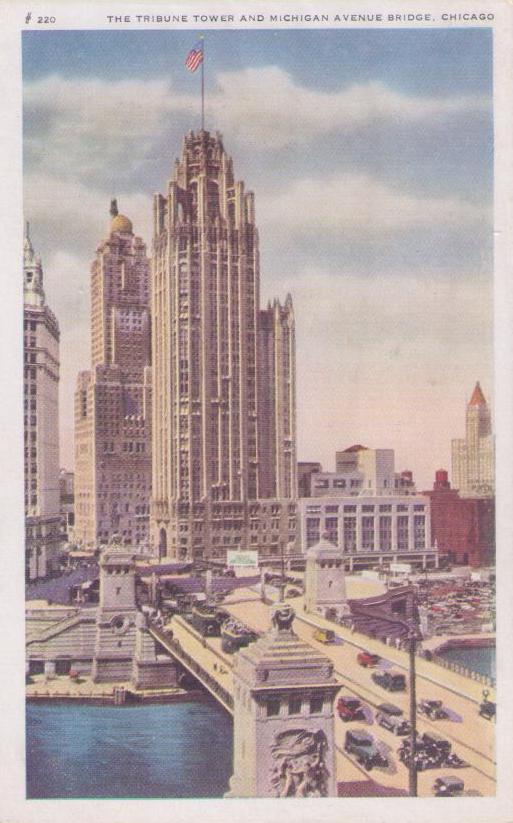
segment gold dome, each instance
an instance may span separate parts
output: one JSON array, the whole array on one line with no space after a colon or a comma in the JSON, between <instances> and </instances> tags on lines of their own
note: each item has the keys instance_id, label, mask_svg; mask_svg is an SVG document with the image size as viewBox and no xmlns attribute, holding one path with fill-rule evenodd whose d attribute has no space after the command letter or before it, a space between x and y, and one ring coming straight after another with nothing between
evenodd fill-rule
<instances>
[{"instance_id":1,"label":"gold dome","mask_svg":"<svg viewBox=\"0 0 513 823\"><path fill-rule=\"evenodd\" d=\"M111 232L117 232L132 233L133 229L132 222L125 216L121 214L117 214L111 221Z\"/></svg>"}]
</instances>

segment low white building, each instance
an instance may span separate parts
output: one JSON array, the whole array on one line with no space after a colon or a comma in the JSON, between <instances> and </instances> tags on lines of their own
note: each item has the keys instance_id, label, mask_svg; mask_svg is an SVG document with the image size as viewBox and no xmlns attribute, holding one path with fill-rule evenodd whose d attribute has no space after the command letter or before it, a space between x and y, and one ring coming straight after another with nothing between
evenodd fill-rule
<instances>
[{"instance_id":1,"label":"low white building","mask_svg":"<svg viewBox=\"0 0 513 823\"><path fill-rule=\"evenodd\" d=\"M430 500L421 495L360 496L356 497L336 495L314 498L301 498L298 502L298 549L303 555L323 536L342 551L349 569L360 568L399 562L404 562L423 567L438 565L437 548L432 546L430 522Z\"/></svg>"}]
</instances>

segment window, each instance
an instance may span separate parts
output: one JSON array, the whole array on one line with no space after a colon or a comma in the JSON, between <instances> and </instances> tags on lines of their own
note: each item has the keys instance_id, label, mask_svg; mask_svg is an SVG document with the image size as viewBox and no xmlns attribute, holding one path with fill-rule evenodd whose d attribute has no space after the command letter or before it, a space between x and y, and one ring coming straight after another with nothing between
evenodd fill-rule
<instances>
[{"instance_id":1,"label":"window","mask_svg":"<svg viewBox=\"0 0 513 823\"><path fill-rule=\"evenodd\" d=\"M424 504L415 504L414 507L414 511L418 512L420 511L424 511L425 509L425 508Z\"/></svg>"},{"instance_id":2,"label":"window","mask_svg":"<svg viewBox=\"0 0 513 823\"><path fill-rule=\"evenodd\" d=\"M356 513L357 509L356 505L345 505L344 508L344 512L352 512Z\"/></svg>"},{"instance_id":3,"label":"window","mask_svg":"<svg viewBox=\"0 0 513 823\"><path fill-rule=\"evenodd\" d=\"M323 708L324 699L322 694L318 695L312 695L310 699L310 714L316 714L322 712Z\"/></svg>"},{"instance_id":4,"label":"window","mask_svg":"<svg viewBox=\"0 0 513 823\"><path fill-rule=\"evenodd\" d=\"M408 550L409 546L409 520L408 516L402 515L397 517L397 546L398 550Z\"/></svg>"},{"instance_id":5,"label":"window","mask_svg":"<svg viewBox=\"0 0 513 823\"><path fill-rule=\"evenodd\" d=\"M374 517L362 517L362 550L374 551Z\"/></svg>"},{"instance_id":6,"label":"window","mask_svg":"<svg viewBox=\"0 0 513 823\"><path fill-rule=\"evenodd\" d=\"M338 545L338 517L325 517L325 526L326 536L328 540Z\"/></svg>"},{"instance_id":7,"label":"window","mask_svg":"<svg viewBox=\"0 0 513 823\"><path fill-rule=\"evenodd\" d=\"M425 549L425 515L414 515L414 549Z\"/></svg>"},{"instance_id":8,"label":"window","mask_svg":"<svg viewBox=\"0 0 513 823\"><path fill-rule=\"evenodd\" d=\"M280 699L272 697L267 700L266 708L268 717L275 716L279 715L280 709Z\"/></svg>"},{"instance_id":9,"label":"window","mask_svg":"<svg viewBox=\"0 0 513 823\"><path fill-rule=\"evenodd\" d=\"M346 517L345 515L343 522L344 551L351 552L356 550L356 517Z\"/></svg>"},{"instance_id":10,"label":"window","mask_svg":"<svg viewBox=\"0 0 513 823\"><path fill-rule=\"evenodd\" d=\"M326 514L333 513L338 513L339 509L339 505L327 505L325 508L325 512Z\"/></svg>"},{"instance_id":11,"label":"window","mask_svg":"<svg viewBox=\"0 0 513 823\"><path fill-rule=\"evenodd\" d=\"M362 507L362 511L365 512L374 512L374 505L363 505Z\"/></svg>"},{"instance_id":12,"label":"window","mask_svg":"<svg viewBox=\"0 0 513 823\"><path fill-rule=\"evenodd\" d=\"M392 543L392 518L389 516L380 516L379 521L379 539L380 549L383 551L390 551Z\"/></svg>"},{"instance_id":13,"label":"window","mask_svg":"<svg viewBox=\"0 0 513 823\"><path fill-rule=\"evenodd\" d=\"M387 504L385 504L379 506L379 511L382 512L391 512L392 510L392 506Z\"/></svg>"},{"instance_id":14,"label":"window","mask_svg":"<svg viewBox=\"0 0 513 823\"><path fill-rule=\"evenodd\" d=\"M301 696L297 696L293 695L289 699L288 711L289 715L296 715L301 713L302 705L302 700Z\"/></svg>"}]
</instances>

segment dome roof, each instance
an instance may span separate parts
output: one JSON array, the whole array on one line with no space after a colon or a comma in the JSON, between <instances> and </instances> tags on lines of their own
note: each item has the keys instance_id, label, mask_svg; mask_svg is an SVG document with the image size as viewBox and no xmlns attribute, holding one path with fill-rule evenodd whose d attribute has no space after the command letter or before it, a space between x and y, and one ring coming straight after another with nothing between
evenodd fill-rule
<instances>
[{"instance_id":1,"label":"dome roof","mask_svg":"<svg viewBox=\"0 0 513 823\"><path fill-rule=\"evenodd\" d=\"M111 232L117 232L132 233L133 229L132 222L125 216L121 214L116 214L118 215L114 216L111 222Z\"/></svg>"}]
</instances>

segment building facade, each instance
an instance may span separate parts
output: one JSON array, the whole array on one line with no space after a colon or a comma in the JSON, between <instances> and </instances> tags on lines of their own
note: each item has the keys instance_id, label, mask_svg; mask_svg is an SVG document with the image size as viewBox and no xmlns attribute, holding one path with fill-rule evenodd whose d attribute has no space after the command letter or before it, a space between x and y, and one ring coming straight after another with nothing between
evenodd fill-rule
<instances>
[{"instance_id":1,"label":"building facade","mask_svg":"<svg viewBox=\"0 0 513 823\"><path fill-rule=\"evenodd\" d=\"M151 343L149 299L149 263L144 242L134 235L131 220L118 213L116 201L112 201L109 235L100 245L91 268L91 370L78 375L75 397L75 539L82 546L95 549L99 543L107 543L114 534L119 534L125 545L147 546L151 484Z\"/></svg>"},{"instance_id":2,"label":"building facade","mask_svg":"<svg viewBox=\"0 0 513 823\"><path fill-rule=\"evenodd\" d=\"M423 492L430 500L431 526L432 541L437 544L440 559L446 558L448 562L477 567L495 563L495 497L479 497L462 498L458 490L451 488L446 470L441 469L436 472L436 477L432 490Z\"/></svg>"},{"instance_id":3,"label":"building facade","mask_svg":"<svg viewBox=\"0 0 513 823\"><path fill-rule=\"evenodd\" d=\"M324 497L299 499L298 504L298 550L304 553L319 542L322 536L343 552L347 566L353 569L399 562L405 562L424 567L437 565L437 553L431 539L430 510L430 501L421 495L366 496L354 497L330 495Z\"/></svg>"},{"instance_id":4,"label":"building facade","mask_svg":"<svg viewBox=\"0 0 513 823\"><path fill-rule=\"evenodd\" d=\"M297 466L298 486L298 497L308 497L312 496L312 484L313 476L319 472L322 472L322 465L318 462L309 461L307 462L298 462Z\"/></svg>"},{"instance_id":5,"label":"building facade","mask_svg":"<svg viewBox=\"0 0 513 823\"><path fill-rule=\"evenodd\" d=\"M492 431L490 410L478 381L467 406L466 417L466 435L464 439L456 439L452 441L452 483L454 488L458 489L461 497L490 497L494 495L495 486L494 473L495 469L494 440Z\"/></svg>"},{"instance_id":6,"label":"building facade","mask_svg":"<svg viewBox=\"0 0 513 823\"><path fill-rule=\"evenodd\" d=\"M257 535L269 524L273 549L296 532L288 526L296 514L290 510L296 495L295 447L294 322L291 299L261 314L258 237L255 221L253 194L234 178L231 160L224 150L221 136L204 131L188 133L165 195L155 195L152 290L153 411L153 452L151 541L161 555L180 558L225 557L228 548L259 545Z\"/></svg>"},{"instance_id":7,"label":"building facade","mask_svg":"<svg viewBox=\"0 0 513 823\"><path fill-rule=\"evenodd\" d=\"M59 379L59 327L54 315L46 304L43 282L43 271L40 258L34 254L27 223L25 232L23 269L24 273L24 458L25 480L26 580L33 580L46 576L58 568L61 541L60 535L58 395Z\"/></svg>"},{"instance_id":8,"label":"building facade","mask_svg":"<svg viewBox=\"0 0 513 823\"><path fill-rule=\"evenodd\" d=\"M61 534L63 541L72 541L74 533L74 473L61 468L59 477L60 495Z\"/></svg>"},{"instance_id":9,"label":"building facade","mask_svg":"<svg viewBox=\"0 0 513 823\"><path fill-rule=\"evenodd\" d=\"M395 455L393 449L370 449L358 444L336 454L336 472L328 472L316 471L309 479L309 496L344 495L359 496L364 495L377 496L399 494L416 494L412 473L409 471L395 472Z\"/></svg>"}]
</instances>

